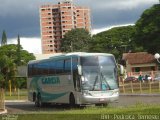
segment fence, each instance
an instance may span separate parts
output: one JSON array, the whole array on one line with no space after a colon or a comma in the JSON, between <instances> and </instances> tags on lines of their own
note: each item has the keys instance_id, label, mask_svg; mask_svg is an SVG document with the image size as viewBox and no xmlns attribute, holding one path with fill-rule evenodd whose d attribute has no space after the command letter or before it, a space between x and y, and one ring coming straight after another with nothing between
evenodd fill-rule
<instances>
[{"instance_id":1,"label":"fence","mask_svg":"<svg viewBox=\"0 0 160 120\"><path fill-rule=\"evenodd\" d=\"M127 83L122 82L121 84L120 82L120 93L129 93L133 94L131 93L144 94L155 94L153 93L158 94L160 93L160 81L151 81L139 82L141 81L133 82L131 81Z\"/></svg>"},{"instance_id":2,"label":"fence","mask_svg":"<svg viewBox=\"0 0 160 120\"><path fill-rule=\"evenodd\" d=\"M4 90L2 89L0 89L0 110L4 110L5 108L5 101Z\"/></svg>"}]
</instances>

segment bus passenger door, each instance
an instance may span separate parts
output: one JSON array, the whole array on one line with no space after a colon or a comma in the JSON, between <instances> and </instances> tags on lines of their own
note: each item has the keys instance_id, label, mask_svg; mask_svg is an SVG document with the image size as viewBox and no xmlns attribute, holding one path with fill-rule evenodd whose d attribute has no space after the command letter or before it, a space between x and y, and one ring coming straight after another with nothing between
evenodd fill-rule
<instances>
[{"instance_id":1,"label":"bus passenger door","mask_svg":"<svg viewBox=\"0 0 160 120\"><path fill-rule=\"evenodd\" d=\"M73 79L74 87L75 91L80 92L80 79L78 74L78 70L74 70L76 71L73 71Z\"/></svg>"}]
</instances>

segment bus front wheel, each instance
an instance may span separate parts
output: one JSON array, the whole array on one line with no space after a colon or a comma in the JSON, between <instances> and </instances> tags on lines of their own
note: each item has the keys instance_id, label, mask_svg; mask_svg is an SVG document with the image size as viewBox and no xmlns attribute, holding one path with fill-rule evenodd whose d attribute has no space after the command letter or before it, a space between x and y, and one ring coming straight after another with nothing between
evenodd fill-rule
<instances>
[{"instance_id":1,"label":"bus front wheel","mask_svg":"<svg viewBox=\"0 0 160 120\"><path fill-rule=\"evenodd\" d=\"M75 105L75 98L73 94L74 93L71 93L69 99L69 103L70 107L74 107Z\"/></svg>"}]
</instances>

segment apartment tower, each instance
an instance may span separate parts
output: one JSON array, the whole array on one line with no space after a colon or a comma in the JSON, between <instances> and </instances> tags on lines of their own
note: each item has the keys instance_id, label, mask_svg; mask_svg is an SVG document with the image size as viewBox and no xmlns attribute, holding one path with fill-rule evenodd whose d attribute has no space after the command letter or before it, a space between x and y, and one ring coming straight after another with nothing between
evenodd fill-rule
<instances>
[{"instance_id":1,"label":"apartment tower","mask_svg":"<svg viewBox=\"0 0 160 120\"><path fill-rule=\"evenodd\" d=\"M90 15L90 9L88 8L74 5L71 0L66 0L63 2L59 2L58 4L54 5L49 4L47 5L42 5L40 8L40 19L41 31L42 49L42 53L45 54L50 54L62 52L60 51L61 39L63 38L64 34L71 30L71 29L78 28L84 28L90 32L91 28Z\"/></svg>"}]
</instances>

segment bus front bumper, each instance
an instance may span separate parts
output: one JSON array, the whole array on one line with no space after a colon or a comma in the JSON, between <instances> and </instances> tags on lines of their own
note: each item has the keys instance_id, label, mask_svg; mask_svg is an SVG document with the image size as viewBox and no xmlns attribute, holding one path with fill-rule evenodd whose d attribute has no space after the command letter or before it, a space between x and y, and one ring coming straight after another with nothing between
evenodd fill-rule
<instances>
[{"instance_id":1,"label":"bus front bumper","mask_svg":"<svg viewBox=\"0 0 160 120\"><path fill-rule=\"evenodd\" d=\"M114 95L106 96L101 95L103 96L97 96L83 95L82 98L82 103L87 104L105 104L118 101L119 97L119 94L112 94Z\"/></svg>"}]
</instances>

